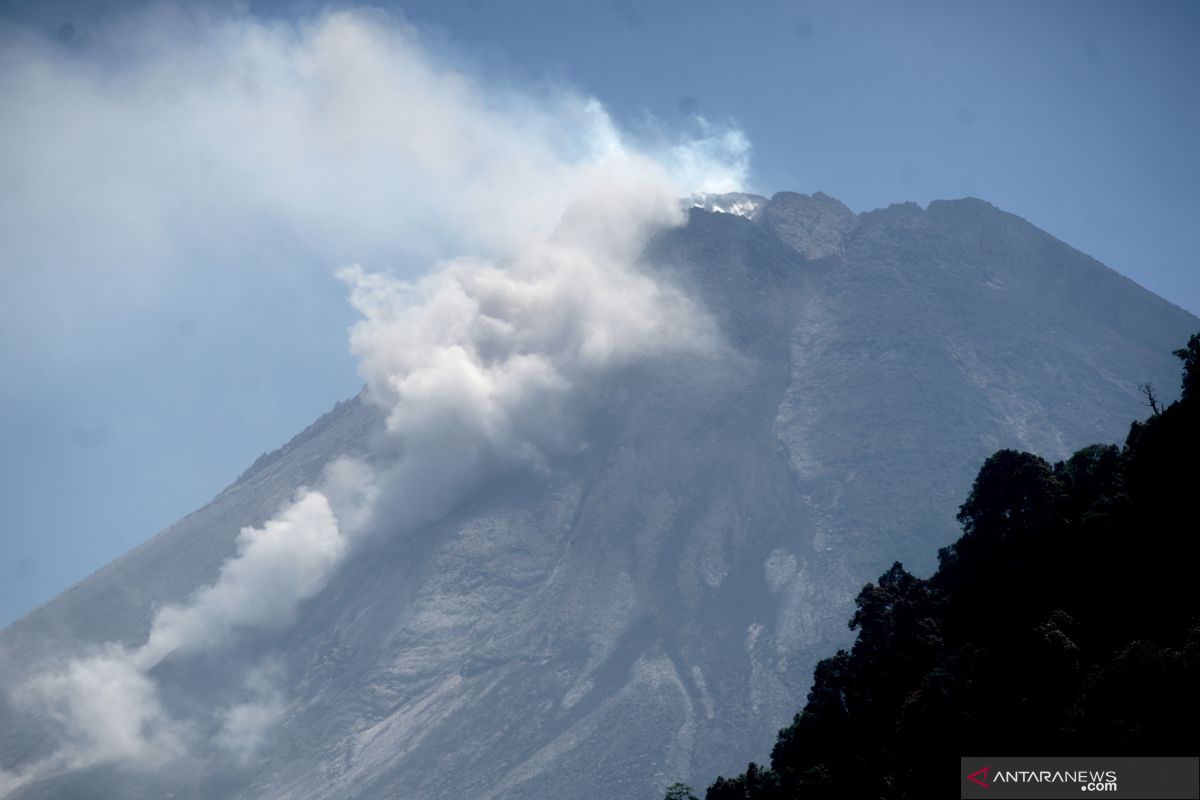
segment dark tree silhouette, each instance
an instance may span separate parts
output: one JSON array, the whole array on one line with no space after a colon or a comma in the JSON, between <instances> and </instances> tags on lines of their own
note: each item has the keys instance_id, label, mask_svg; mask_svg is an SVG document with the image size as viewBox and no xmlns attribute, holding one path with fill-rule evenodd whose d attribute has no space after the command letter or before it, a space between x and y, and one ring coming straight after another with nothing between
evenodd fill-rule
<instances>
[{"instance_id":1,"label":"dark tree silhouette","mask_svg":"<svg viewBox=\"0 0 1200 800\"><path fill-rule=\"evenodd\" d=\"M1156 414L1161 413L1161 405L1153 386L1150 382L1145 382L1138 385L1138 390L1145 398L1144 404L1151 409L1152 414Z\"/></svg>"},{"instance_id":2,"label":"dark tree silhouette","mask_svg":"<svg viewBox=\"0 0 1200 800\"><path fill-rule=\"evenodd\" d=\"M680 782L676 782L667 789L663 800L699 800L694 794L692 787L686 784Z\"/></svg>"},{"instance_id":3,"label":"dark tree silhouette","mask_svg":"<svg viewBox=\"0 0 1200 800\"><path fill-rule=\"evenodd\" d=\"M1186 347L1173 351L1173 354L1180 358L1184 363L1184 372L1182 382L1182 400L1189 400L1195 398L1200 392L1200 332L1190 337Z\"/></svg>"},{"instance_id":4,"label":"dark tree silhouette","mask_svg":"<svg viewBox=\"0 0 1200 800\"><path fill-rule=\"evenodd\" d=\"M1200 500L1200 336L1176 352L1184 366L1182 399L1132 425L1124 447L1093 445L1054 465L1032 454L1003 449L986 460L958 514L963 536L939 552L939 570L926 581L910 574L898 563L859 593L850 627L858 632L854 646L818 663L804 709L780 733L768 769L752 763L742 775L718 778L707 790L706 800L786 800L841 797L922 798L955 791L958 756L969 753L1188 754L1198 744L1195 721L1200 710L1200 601L1193 587L1200 570Z\"/></svg>"}]
</instances>

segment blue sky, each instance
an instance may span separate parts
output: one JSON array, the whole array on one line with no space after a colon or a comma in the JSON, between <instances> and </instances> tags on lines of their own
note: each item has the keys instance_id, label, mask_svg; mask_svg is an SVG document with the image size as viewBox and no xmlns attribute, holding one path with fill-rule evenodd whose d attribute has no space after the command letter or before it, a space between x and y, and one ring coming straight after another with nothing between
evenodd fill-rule
<instances>
[{"instance_id":1,"label":"blue sky","mask_svg":"<svg viewBox=\"0 0 1200 800\"><path fill-rule=\"evenodd\" d=\"M194 194L207 175L186 162L171 170L172 141L159 142L155 174L117 181L101 162L116 157L100 147L93 169L75 153L107 135L87 124L92 91L122 99L119 79L83 86L20 71L24 51L13 44L41 36L62 63L119 76L128 25L144 25L145 4L51 2L0 4L0 53L12 78L0 84L2 105L30 125L6 128L10 153L32 153L48 162L0 158L0 210L23 226L0 240L0 502L0 625L14 619L212 497L263 451L275 448L361 384L345 340L354 316L331 270L352 261L413 276L459 246L460 229L437 218L439 205L421 203L422 185L367 187L377 219L362 222L359 207L328 191L296 214L327 208L332 231L294 231L270 203ZM565 87L600 100L622 129L650 139L694 130L698 113L715 126L738 127L752 145L746 188L760 192L823 190L861 211L896 202L975 195L1018 214L1194 313L1200 313L1200 192L1200 97L1199 6L1193 3L947 3L457 2L395 3L438 59L496 91L544 97ZM248 15L268 25L289 25L322 12L321 3L190 4L187 24L154 22L168 47L213 21ZM400 214L431 217L421 240L388 237L390 201ZM168 228L147 227L138 211L172 213ZM138 122L151 130L175 110L166 107ZM43 139L72 149L58 155L33 147ZM168 74L147 97L170 98ZM364 176L352 174L343 191L359 194ZM333 167L322 185L342 186ZM176 200L204 196L204 208ZM49 85L50 97L25 90Z\"/></svg>"}]
</instances>

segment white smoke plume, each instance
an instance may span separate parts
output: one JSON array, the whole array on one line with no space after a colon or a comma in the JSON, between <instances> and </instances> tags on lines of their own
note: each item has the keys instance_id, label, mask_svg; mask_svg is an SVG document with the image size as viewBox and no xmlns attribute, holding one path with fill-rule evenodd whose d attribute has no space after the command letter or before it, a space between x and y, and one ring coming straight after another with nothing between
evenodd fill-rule
<instances>
[{"instance_id":1,"label":"white smoke plume","mask_svg":"<svg viewBox=\"0 0 1200 800\"><path fill-rule=\"evenodd\" d=\"M481 481L505 469L540 469L581 447L578 412L589 386L611 369L678 352L705 353L719 347L714 326L701 309L639 261L650 236L684 221L679 198L695 192L738 189L749 148L739 131L706 129L701 139L642 146L621 133L598 102L563 89L535 94L496 88L442 62L406 25L373 12L327 15L295 27L238 18L151 45L137 29L125 32L135 56L114 75L96 76L27 43L25 70L44 92L64 93L132 141L118 147L117 171L128 148L147 147L150 166L163 158L212 171L193 175L201 201L236 184L241 211L283 219L311 249L332 252L357 235L370 258L387 252L395 236L418 236L431 254L452 240L468 255L440 262L415 282L352 266L338 272L362 318L350 335L370 401L386 410L387 438L367 460L332 463L320 485L304 490L260 528L246 528L214 583L198 590L186 604L159 609L143 646L111 645L50 670L20 688L15 699L60 727L62 749L6 778L11 787L64 770L111 762L153 769L187 749L253 752L285 706L267 671L250 675L251 700L215 710L206 730L169 714L152 670L164 660L229 646L238 636L286 625L322 590L346 556L376 535L401 535L443 517ZM182 247L196 235L167 211L140 206L166 249ZM0 122L0 147L11 135L12 122ZM151 111L165 101L173 113ZM49 138L69 134L52 125Z\"/></svg>"},{"instance_id":2,"label":"white smoke plume","mask_svg":"<svg viewBox=\"0 0 1200 800\"><path fill-rule=\"evenodd\" d=\"M275 627L290 621L303 601L322 589L347 547L323 493L305 490L261 528L244 527L238 538L238 554L223 564L216 583L198 590L186 605L166 605L156 613L146 643L131 649L111 642L94 653L71 660L24 683L13 697L19 706L44 713L63 730L63 746L50 757L28 766L17 776L0 773L0 790L17 786L44 775L101 763L120 762L141 769L153 769L194 750L198 734L185 722L172 718L165 708L150 670L174 652L182 656L219 647L241 631ZM247 754L262 737L265 725L278 717L281 704L276 692L266 686L268 674L263 669L247 677L255 699L216 711L223 723L212 744L234 753Z\"/></svg>"},{"instance_id":3,"label":"white smoke plume","mask_svg":"<svg viewBox=\"0 0 1200 800\"><path fill-rule=\"evenodd\" d=\"M266 22L247 16L208 18L198 11L168 5L92 33L86 49L0 28L0 180L10 191L0 192L0 342L62 339L62 329L85 330L126 311L151 307L182 275L229 281L251 272L354 262L404 270L461 254L504 257L531 237L548 235L590 177L586 168L631 148L599 102L566 87L547 83L523 87L465 72L407 23L376 9L327 14L296 23ZM745 180L748 146L740 131L700 122L693 138L659 132L642 149L674 174L685 192L725 190Z\"/></svg>"},{"instance_id":4,"label":"white smoke plume","mask_svg":"<svg viewBox=\"0 0 1200 800\"><path fill-rule=\"evenodd\" d=\"M367 398L387 410L387 429L402 455L381 472L387 526L403 530L441 517L480 476L509 465L543 466L551 456L569 453L581 446L573 425L578 389L609 368L677 350L704 351L715 347L715 334L707 318L684 296L640 270L637 259L651 233L682 221L676 189L655 164L638 155L610 155L585 183L585 192L570 208L552 237L532 240L504 263L471 260L453 261L414 285L349 267L339 274L351 286L351 301L364 317L352 331L351 345L367 384Z\"/></svg>"},{"instance_id":5,"label":"white smoke plume","mask_svg":"<svg viewBox=\"0 0 1200 800\"><path fill-rule=\"evenodd\" d=\"M21 701L42 706L65 728L68 738L65 746L46 764L40 765L39 772L50 766L74 768L115 760L132 761L144 767L154 767L179 755L184 750L179 728L160 704L156 684L124 649L110 644L97 653L72 660L62 669L40 676L22 688Z\"/></svg>"},{"instance_id":6,"label":"white smoke plume","mask_svg":"<svg viewBox=\"0 0 1200 800\"><path fill-rule=\"evenodd\" d=\"M230 634L244 628L265 628L281 624L293 617L299 603L318 593L345 552L345 543L326 497L318 491L306 491L261 528L243 528L238 539L238 554L223 565L216 583L197 592L186 606L165 606L156 614L147 643L135 652L135 663L142 669L150 669L169 653L202 651L222 644Z\"/></svg>"},{"instance_id":7,"label":"white smoke plume","mask_svg":"<svg viewBox=\"0 0 1200 800\"><path fill-rule=\"evenodd\" d=\"M219 712L220 728L213 738L213 744L237 762L246 763L253 759L269 738L274 726L282 718L285 708L285 700L278 686L282 677L282 667L273 660L267 660L250 671L243 682L249 699L223 709Z\"/></svg>"}]
</instances>

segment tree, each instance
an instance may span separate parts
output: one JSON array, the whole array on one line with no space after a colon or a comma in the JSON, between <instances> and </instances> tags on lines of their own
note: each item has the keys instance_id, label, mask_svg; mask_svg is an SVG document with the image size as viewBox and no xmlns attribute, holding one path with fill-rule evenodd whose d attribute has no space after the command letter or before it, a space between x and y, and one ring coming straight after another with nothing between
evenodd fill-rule
<instances>
[{"instance_id":1,"label":"tree","mask_svg":"<svg viewBox=\"0 0 1200 800\"><path fill-rule=\"evenodd\" d=\"M1148 382L1137 385L1138 388L1145 398L1144 405L1150 408L1154 415L1161 413L1162 408L1152 384Z\"/></svg>"},{"instance_id":2,"label":"tree","mask_svg":"<svg viewBox=\"0 0 1200 800\"><path fill-rule=\"evenodd\" d=\"M1052 466L1036 455L1003 449L986 460L959 512L963 536L939 552L939 569L928 579L916 578L897 563L859 593L850 626L859 634L854 646L818 663L805 707L778 736L769 769L751 763L743 774L718 778L708 789L705 800L835 800L848 797L912 800L951 793L955 777L938 755L965 751L998 752L1018 741L1027 752L1109 752L1130 756L1166 752L1193 738L1200 711L1200 598L1193 587L1200 570L1200 536L1195 535L1200 477L1200 333L1175 354L1184 361L1184 398L1164 408L1150 389L1151 417L1133 425L1123 447L1093 444Z\"/></svg>"},{"instance_id":3,"label":"tree","mask_svg":"<svg viewBox=\"0 0 1200 800\"><path fill-rule=\"evenodd\" d=\"M1186 347L1173 351L1173 354L1184 362L1184 372L1182 382L1182 392L1181 399L1185 401L1200 396L1200 332L1191 336Z\"/></svg>"},{"instance_id":4,"label":"tree","mask_svg":"<svg viewBox=\"0 0 1200 800\"><path fill-rule=\"evenodd\" d=\"M976 479L965 503L961 506L957 518L962 525L965 537L987 532L1002 533L1039 523L1052 510L1061 490L1048 463L1034 454L1007 449L999 451L986 460Z\"/></svg>"},{"instance_id":5,"label":"tree","mask_svg":"<svg viewBox=\"0 0 1200 800\"><path fill-rule=\"evenodd\" d=\"M667 788L664 800L699 800L694 794L692 787L681 782L676 782Z\"/></svg>"}]
</instances>

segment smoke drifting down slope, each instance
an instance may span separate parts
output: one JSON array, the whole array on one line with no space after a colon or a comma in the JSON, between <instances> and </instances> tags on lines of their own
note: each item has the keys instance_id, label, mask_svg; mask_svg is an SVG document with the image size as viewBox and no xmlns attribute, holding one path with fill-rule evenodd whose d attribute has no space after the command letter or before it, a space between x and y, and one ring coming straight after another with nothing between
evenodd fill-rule
<instances>
[{"instance_id":1,"label":"smoke drifting down slope","mask_svg":"<svg viewBox=\"0 0 1200 800\"><path fill-rule=\"evenodd\" d=\"M685 220L678 198L696 189L731 188L744 172L745 141L734 131L650 153L622 137L597 102L560 91L552 99L509 95L498 101L469 77L438 65L409 28L373 15L342 13L290 32L241 19L203 32L202 40L180 42L184 54L158 50L134 69L131 98L105 98L67 63L53 76L121 121L146 112L159 94L156 73L164 70L183 80L184 105L214 110L235 127L285 123L317 152L288 153L249 172L251 191L263 190L296 164L327 163L326 139L344 135L371 145L366 155L381 154L389 178L416 180L425 209L479 254L448 261L414 283L351 266L339 271L361 316L350 340L371 401L386 414L386 432L365 458L332 462L318 485L304 488L263 526L242 529L236 556L223 564L216 582L197 590L188 602L159 608L144 645L113 643L71 659L16 689L14 699L24 711L51 719L60 731L62 747L16 773L2 776L7 790L58 772L118 761L143 771L222 750L225 757L250 753L278 716L279 690L270 684L270 659L246 667L252 701L222 706L194 718L167 712L155 671L161 662L232 647L258 630L275 630L293 621L304 602L320 592L349 553L380 537L399 536L441 518L486 477L510 469L544 469L547 459L583 449L575 413L596 377L613 368L676 351L701 353L718 348L716 328L682 293L650 276L638 262L650 237ZM282 105L286 121L266 116L221 81L209 86L200 73L213 53L277 65L255 91ZM285 208L299 227L343 204L341 193L326 196L312 208ZM353 119L317 122L309 113L330 100ZM404 216L380 195L372 215ZM404 123L376 109L405 107Z\"/></svg>"},{"instance_id":2,"label":"smoke drifting down slope","mask_svg":"<svg viewBox=\"0 0 1200 800\"><path fill-rule=\"evenodd\" d=\"M698 139L641 141L619 130L596 102L559 89L519 92L455 69L408 27L377 15L352 13L291 27L234 20L130 29L120 65L25 44L0 49L0 58L27 59L40 106L10 73L0 73L21 112L0 119L0 132L42 107L78 125L75 105L106 122L95 135L114 155L96 174L119 173L163 253L187 253L197 237L245 258L213 267L212 280L293 238L339 271L362 318L350 339L367 387L250 469L211 502L0 634L0 773L14 800L300 799L545 800L656 796L675 779L701 785L762 755L803 700L815 660L846 644L853 595L897 557L918 574L957 530L953 514L981 460L1000 447L1031 449L1052 460L1092 441L1115 441L1142 410L1137 383L1174 386L1179 370L1170 354L1200 322L1024 221L976 199L901 205L857 215L831 196L714 194L740 184L747 150L739 134L698 125ZM116 236L98 230L96 258L109 259ZM684 221L675 198L706 189ZM178 268L172 258L133 260L130 268ZM135 146L152 166L125 171ZM179 205L152 202L179 187ZM146 136L147 118L166 136Z\"/></svg>"},{"instance_id":3,"label":"smoke drifting down slope","mask_svg":"<svg viewBox=\"0 0 1200 800\"><path fill-rule=\"evenodd\" d=\"M0 761L19 800L71 797L422 798L430 800L646 796L681 778L700 785L762 753L805 696L814 661L847 644L845 621L860 585L898 557L916 571L954 532L954 511L979 460L1000 447L1021 447L1058 459L1068 447L1117 438L1140 409L1139 381L1169 387L1178 367L1169 351L1200 322L1020 219L975 200L901 205L857 216L830 197L780 193L746 216L693 209L686 226L649 228L645 269L622 252L593 246L606 216L564 217L560 234L531 241L501 264L465 258L412 285L349 267L343 275L364 318L351 337L369 387L254 466L211 503L0 634L0 675L21 697L0 696ZM663 325L622 315L647 303L661 307ZM262 592L268 601L245 609L240 599ZM739 198L708 198L724 210Z\"/></svg>"}]
</instances>

